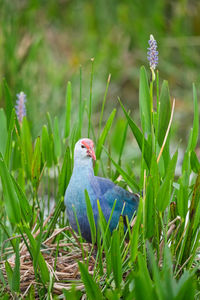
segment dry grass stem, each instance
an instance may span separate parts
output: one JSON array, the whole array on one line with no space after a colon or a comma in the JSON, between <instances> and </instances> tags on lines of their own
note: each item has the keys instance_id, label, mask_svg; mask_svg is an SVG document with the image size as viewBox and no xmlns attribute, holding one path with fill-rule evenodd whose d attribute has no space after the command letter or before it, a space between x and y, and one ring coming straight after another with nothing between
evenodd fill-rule
<instances>
[{"instance_id":1,"label":"dry grass stem","mask_svg":"<svg viewBox=\"0 0 200 300\"><path fill-rule=\"evenodd\" d=\"M157 160L157 164L159 161L161 156L164 149L165 143L166 143L170 128L171 128L172 121L174 112L175 104L175 98L173 101L171 114L170 119L167 130L165 136L165 138L164 138L162 146L159 154Z\"/></svg>"},{"instance_id":2,"label":"dry grass stem","mask_svg":"<svg viewBox=\"0 0 200 300\"><path fill-rule=\"evenodd\" d=\"M80 245L76 243L79 237L75 236L75 244L70 241L69 243L67 239L60 241L59 246L57 259L56 256L57 243L54 242L55 237L62 232L67 230L71 231L69 227L66 227L61 229L56 229L52 234L41 246L41 252L44 258L46 263L49 270L50 275L54 280L52 292L54 294L63 294L62 289L70 289L72 281L76 284L77 289L84 289L84 285L82 284L79 270L78 265L78 261L82 262L89 259L89 262L88 266L89 270L93 270L95 263L95 258L92 254L90 258L87 255L83 260L82 252L82 248L86 254L91 251L92 245L85 243ZM36 282L32 260L30 254L23 244L20 251L20 285L21 297L24 298L33 284L35 292L37 293L37 288L38 282ZM10 249L5 252L13 254L7 260L10 264L13 269L15 265L15 253ZM2 272L6 281L7 281L7 277L5 267L6 259L0 261L0 269ZM7 285L7 291L10 292L8 283ZM90 274L93 274L93 271L89 271ZM35 296L37 300L38 295L36 294ZM54 265L56 260L56 266Z\"/></svg>"}]
</instances>

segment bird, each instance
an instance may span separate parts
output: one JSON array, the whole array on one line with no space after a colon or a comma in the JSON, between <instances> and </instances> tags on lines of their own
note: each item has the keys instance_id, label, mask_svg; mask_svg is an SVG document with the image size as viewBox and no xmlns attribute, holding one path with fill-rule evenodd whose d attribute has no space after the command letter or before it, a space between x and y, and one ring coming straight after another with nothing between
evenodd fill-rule
<instances>
[{"instance_id":1,"label":"bird","mask_svg":"<svg viewBox=\"0 0 200 300\"><path fill-rule=\"evenodd\" d=\"M115 200L116 202L112 217L110 221L109 226L111 233L117 226L119 221L120 215L128 216L129 222L133 215L137 210L139 202L139 194L134 194L116 185L109 179L97 176L94 175L93 163L96 159L94 148L94 144L92 140L88 138L82 138L75 144L74 153L74 165L71 177L65 193L64 201L69 222L72 228L78 233L77 219L82 236L86 241L91 242L91 234L90 227L87 215L87 210L85 198L85 190L87 190L91 204L96 227L97 229L99 216L98 211L97 200L99 200L100 206L106 220L108 222Z\"/></svg>"}]
</instances>

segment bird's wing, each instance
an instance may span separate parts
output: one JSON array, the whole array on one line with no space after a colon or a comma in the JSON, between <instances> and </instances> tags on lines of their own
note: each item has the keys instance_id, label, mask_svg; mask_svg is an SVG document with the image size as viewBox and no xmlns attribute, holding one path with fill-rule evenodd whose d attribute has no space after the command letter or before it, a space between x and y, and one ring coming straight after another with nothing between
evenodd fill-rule
<instances>
[{"instance_id":1,"label":"bird's wing","mask_svg":"<svg viewBox=\"0 0 200 300\"><path fill-rule=\"evenodd\" d=\"M116 206L116 210L117 209L121 210L124 204L124 215L132 215L135 210L137 209L139 201L139 196L135 194L131 193L120 187L116 185L111 181L108 179L96 176L96 179L98 183L100 192L100 198L101 198L105 199L102 201L106 201L111 208L112 208L113 205L115 200L117 200Z\"/></svg>"}]
</instances>

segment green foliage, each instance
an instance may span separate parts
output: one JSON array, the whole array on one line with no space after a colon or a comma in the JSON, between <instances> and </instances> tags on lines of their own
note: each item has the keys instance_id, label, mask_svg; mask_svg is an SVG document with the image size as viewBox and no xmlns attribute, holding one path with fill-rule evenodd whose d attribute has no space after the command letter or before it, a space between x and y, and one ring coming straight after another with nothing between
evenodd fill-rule
<instances>
[{"instance_id":1,"label":"green foliage","mask_svg":"<svg viewBox=\"0 0 200 300\"><path fill-rule=\"evenodd\" d=\"M31 172L31 177L33 184L34 188L38 189L37 188L39 184L40 177L41 171L41 145L40 138L39 136L36 140L34 150L32 163Z\"/></svg>"},{"instance_id":2,"label":"green foliage","mask_svg":"<svg viewBox=\"0 0 200 300\"><path fill-rule=\"evenodd\" d=\"M67 138L69 136L70 132L71 116L71 105L72 95L71 86L71 82L68 82L67 86L66 97L66 107L65 124L65 138Z\"/></svg>"},{"instance_id":3,"label":"green foliage","mask_svg":"<svg viewBox=\"0 0 200 300\"><path fill-rule=\"evenodd\" d=\"M126 182L132 189L132 190L137 189L135 190L139 191L139 187L135 180L128 175L120 166L120 165L115 162L106 150L105 151L109 157L119 174L123 177Z\"/></svg>"},{"instance_id":4,"label":"green foliage","mask_svg":"<svg viewBox=\"0 0 200 300\"><path fill-rule=\"evenodd\" d=\"M167 129L169 123L171 110L170 97L168 83L167 81L164 81L162 85L160 97L159 113L158 124L158 143L161 148L165 137L165 136ZM170 160L169 137L170 139L169 135L163 152L163 157L165 168L166 170Z\"/></svg>"},{"instance_id":5,"label":"green foliage","mask_svg":"<svg viewBox=\"0 0 200 300\"><path fill-rule=\"evenodd\" d=\"M63 294L64 294L66 300L76 300L81 299L82 294L81 291L77 290L75 286L76 285L72 285L72 288L69 290L63 290Z\"/></svg>"},{"instance_id":6,"label":"green foliage","mask_svg":"<svg viewBox=\"0 0 200 300\"><path fill-rule=\"evenodd\" d=\"M139 240L139 230L141 225L142 213L143 204L142 201L140 201L138 209L136 222L133 228L132 233L131 239L130 241L131 251L130 256L131 254L131 260L134 262L137 255L138 244Z\"/></svg>"},{"instance_id":7,"label":"green foliage","mask_svg":"<svg viewBox=\"0 0 200 300\"><path fill-rule=\"evenodd\" d=\"M10 120L10 122L7 135L6 149L5 154L5 160L8 167L10 167L10 161L12 150L12 143L14 127L16 124L16 119L15 119L16 117L15 110L13 109Z\"/></svg>"},{"instance_id":8,"label":"green foliage","mask_svg":"<svg viewBox=\"0 0 200 300\"><path fill-rule=\"evenodd\" d=\"M69 147L67 147L65 153L62 167L59 175L58 182L58 192L60 196L64 195L65 191L70 179L71 173L71 162L70 151Z\"/></svg>"},{"instance_id":9,"label":"green foliage","mask_svg":"<svg viewBox=\"0 0 200 300\"><path fill-rule=\"evenodd\" d=\"M43 163L46 163L47 165L47 167L51 167L53 162L53 156L51 144L49 135L46 124L45 126L44 124L42 131L42 153Z\"/></svg>"},{"instance_id":10,"label":"green foliage","mask_svg":"<svg viewBox=\"0 0 200 300\"><path fill-rule=\"evenodd\" d=\"M120 243L119 234L117 231L113 231L111 242L111 258L113 274L115 282L116 288L119 289L122 281L122 263L121 258Z\"/></svg>"},{"instance_id":11,"label":"green foliage","mask_svg":"<svg viewBox=\"0 0 200 300\"><path fill-rule=\"evenodd\" d=\"M85 198L87 210L87 215L90 226L91 232L92 243L95 244L96 240L96 228L93 212L92 207L89 196L87 190L85 190Z\"/></svg>"},{"instance_id":12,"label":"green foliage","mask_svg":"<svg viewBox=\"0 0 200 300\"><path fill-rule=\"evenodd\" d=\"M12 112L13 106L13 101L10 90L7 83L5 79L4 79L3 83L4 93L4 97L6 104L6 112L7 120L8 124L7 125L9 124Z\"/></svg>"},{"instance_id":13,"label":"green foliage","mask_svg":"<svg viewBox=\"0 0 200 300\"><path fill-rule=\"evenodd\" d=\"M4 195L5 207L8 217L11 223L15 224L19 223L21 217L21 213L19 201L14 185L12 179L11 175L5 164L2 154L0 152L0 170L1 180L3 188Z\"/></svg>"},{"instance_id":14,"label":"green foliage","mask_svg":"<svg viewBox=\"0 0 200 300\"><path fill-rule=\"evenodd\" d=\"M36 241L32 235L28 227L25 226L22 228L24 233L26 234L29 240L30 244L30 253L33 259L33 262L35 274L37 274L37 268L39 265L40 271L39 278L40 276L43 284L44 284L48 282L49 280L49 274L47 266L45 261L40 251L40 247L37 247L39 241Z\"/></svg>"},{"instance_id":15,"label":"green foliage","mask_svg":"<svg viewBox=\"0 0 200 300\"><path fill-rule=\"evenodd\" d=\"M116 113L116 109L114 109L110 115L102 132L98 140L96 148L96 158L99 159L100 159L101 154L102 150L102 146L104 145L106 138L108 135L109 131L111 127Z\"/></svg>"},{"instance_id":16,"label":"green foliage","mask_svg":"<svg viewBox=\"0 0 200 300\"><path fill-rule=\"evenodd\" d=\"M87 295L89 300L96 299L103 299L103 296L99 287L95 281L94 281L92 277L88 272L85 265L79 262L79 267L81 274L82 279L85 285Z\"/></svg>"},{"instance_id":17,"label":"green foliage","mask_svg":"<svg viewBox=\"0 0 200 300\"><path fill-rule=\"evenodd\" d=\"M15 252L16 256L15 257L15 265L12 276L12 287L11 291L12 290L19 293L20 291L20 262L19 245L19 239L17 239L16 243Z\"/></svg>"},{"instance_id":18,"label":"green foliage","mask_svg":"<svg viewBox=\"0 0 200 300\"><path fill-rule=\"evenodd\" d=\"M190 151L195 150L198 141L199 131L199 114L197 98L197 94L196 89L194 83L193 85L193 106L194 116L192 130L192 134L191 143L188 144L188 147L190 147Z\"/></svg>"},{"instance_id":19,"label":"green foliage","mask_svg":"<svg viewBox=\"0 0 200 300\"><path fill-rule=\"evenodd\" d=\"M126 117L131 130L136 140L141 151L144 147L144 158L146 163L149 168L150 166L151 157L152 153L151 148L149 144L144 136L138 127L135 123L129 116L124 107L120 99L119 101L121 106Z\"/></svg>"},{"instance_id":20,"label":"green foliage","mask_svg":"<svg viewBox=\"0 0 200 300\"><path fill-rule=\"evenodd\" d=\"M104 123L104 112L109 81L106 87L99 122L94 122L92 113L93 101L93 80L94 66L92 61L88 108L82 100L82 70L80 74L80 96L78 109L72 99L70 81L67 86L65 109L65 122L61 123L58 117L51 118L51 114L47 113L47 123L40 128L41 136L33 137L29 117L24 117L22 124L17 121L8 85L4 83L4 95L7 109L0 108L0 172L1 182L0 193L1 197L0 228L1 253L5 260L5 272L0 272L3 292L8 284L10 291L15 298L21 295L20 278L20 255L21 247L20 240L16 235L20 235L32 260L36 285L31 288L27 297L34 298L35 290L42 297L54 294L54 286L57 279L50 272L42 251L46 246L45 242L49 237L57 247L57 251L54 268L56 268L56 261L61 237L69 241L67 251L71 253L73 246L80 247L82 254L82 262L78 262L80 277L80 281L70 280L72 289L62 291L66 299L79 299L84 292L89 299L144 299L148 293L149 299L168 299L181 300L187 295L187 299L193 299L197 294L197 288L199 280L197 254L199 246L200 192L200 164L196 150L199 133L199 121L197 93L193 85L193 98L194 118L180 173L177 173L178 149L171 156L171 148L174 143L172 130L167 134L171 113L170 95L167 81L163 81L160 92L158 73L156 82L157 104L153 106L154 81L149 82L146 70L143 66L140 71L139 103L140 109L140 125L125 108L120 99L119 101L123 116L122 122L114 121L118 111L114 108ZM122 216L116 229L111 233L109 227L117 201L114 203L110 217L107 223L97 198L97 204L99 216L97 229L95 222L91 203L87 191L85 193L87 215L91 230L92 243L91 248L85 246L78 223L79 236L75 238L72 230L63 233L57 231L66 225L64 202L64 194L72 173L74 146L78 138L85 135L91 135L96 143L96 160L95 173L100 173L119 181L119 184L140 192L140 201L136 216L130 221ZM131 152L128 166L122 162L128 137L136 141L137 153ZM8 244L12 246L15 265L9 264L9 253L3 251ZM138 159L141 171L134 173L132 164ZM50 213L50 204L54 200L56 205L53 214ZM77 118L75 123L72 117L72 110L76 108ZM80 293L76 288L76 282L84 285ZM91 268L91 257L95 250L95 261ZM115 140L111 138L112 128L115 128ZM44 216L50 216L47 222L44 221ZM52 231L57 233L51 238ZM140 159L136 158L138 152ZM131 134L127 134L129 129Z\"/></svg>"},{"instance_id":21,"label":"green foliage","mask_svg":"<svg viewBox=\"0 0 200 300\"><path fill-rule=\"evenodd\" d=\"M176 164L177 162L178 152L176 152L172 158L167 168L165 177L162 184L159 189L158 192L156 199L156 204L159 211L163 212L169 204L171 193L171 186L173 181Z\"/></svg>"},{"instance_id":22,"label":"green foliage","mask_svg":"<svg viewBox=\"0 0 200 300\"><path fill-rule=\"evenodd\" d=\"M31 175L31 167L33 151L32 146L32 139L30 131L28 122L26 118L27 117L24 117L22 122L21 131L21 147L22 147L21 151L22 155L22 159L23 165L27 173L27 176L30 177Z\"/></svg>"},{"instance_id":23,"label":"green foliage","mask_svg":"<svg viewBox=\"0 0 200 300\"><path fill-rule=\"evenodd\" d=\"M59 118L55 117L54 122L54 145L55 155L58 159L60 157L61 153L61 141L59 127L58 123L58 119Z\"/></svg>"},{"instance_id":24,"label":"green foliage","mask_svg":"<svg viewBox=\"0 0 200 300\"><path fill-rule=\"evenodd\" d=\"M153 180L151 177L148 180L147 187L147 191L145 199L145 208L144 212L145 218L145 224L148 224L148 226L145 226L145 232L146 230L145 236L146 238L150 238L154 235L155 231L155 200L154 202L155 196L155 194Z\"/></svg>"},{"instance_id":25,"label":"green foliage","mask_svg":"<svg viewBox=\"0 0 200 300\"><path fill-rule=\"evenodd\" d=\"M7 135L7 119L4 111L1 107L0 112L0 141L1 139L0 148L0 152L4 155L6 149Z\"/></svg>"},{"instance_id":26,"label":"green foliage","mask_svg":"<svg viewBox=\"0 0 200 300\"><path fill-rule=\"evenodd\" d=\"M140 117L142 125L143 132L150 134L151 132L152 121L151 116L151 104L150 93L147 76L146 71L144 67L143 66L140 70L140 83L139 94L140 112Z\"/></svg>"},{"instance_id":27,"label":"green foliage","mask_svg":"<svg viewBox=\"0 0 200 300\"><path fill-rule=\"evenodd\" d=\"M6 273L8 281L8 283L12 291L12 283L13 275L13 271L8 261L6 261L5 264Z\"/></svg>"},{"instance_id":28,"label":"green foliage","mask_svg":"<svg viewBox=\"0 0 200 300\"><path fill-rule=\"evenodd\" d=\"M27 198L22 189L13 176L12 179L14 186L15 191L18 197L21 210L21 214L22 220L28 223L30 221L32 212L31 213L31 208ZM33 184L34 186L34 181ZM16 215L16 210L15 213Z\"/></svg>"}]
</instances>

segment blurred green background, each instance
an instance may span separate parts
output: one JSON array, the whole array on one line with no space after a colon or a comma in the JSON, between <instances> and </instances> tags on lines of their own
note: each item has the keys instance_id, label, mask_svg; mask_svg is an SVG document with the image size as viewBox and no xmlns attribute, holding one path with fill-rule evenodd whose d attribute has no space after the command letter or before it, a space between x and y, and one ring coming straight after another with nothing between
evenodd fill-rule
<instances>
[{"instance_id":1,"label":"blurred green background","mask_svg":"<svg viewBox=\"0 0 200 300\"><path fill-rule=\"evenodd\" d=\"M52 116L58 115L61 124L64 120L65 95L67 81L72 81L73 102L72 113L76 119L76 112L79 101L79 68L82 64L83 87L82 85L83 99L89 99L89 94L91 63L90 58L94 57L93 106L93 114L94 124L98 117L109 73L111 73L111 82L109 87L104 120L114 107L118 106L117 97L121 98L126 107L131 110L137 123L138 115L139 69L142 64L148 68L148 62L146 57L149 35L153 34L158 44L160 81L167 78L170 87L171 97L176 97L176 107L174 129L178 141L188 139L189 129L192 125L193 106L192 101L192 81L197 84L199 90L200 68L200 1L173 0L131 0L120 1L116 0L73 0L44 1L34 0L0 0L0 72L1 82L5 77L10 89L14 103L16 99L16 93L23 91L27 94L27 111L34 137L40 134L41 127L46 121L46 112L49 111ZM112 136L114 142L118 142L120 126L125 126L118 110L118 120L115 124L116 129ZM2 84L1 89L0 106L5 107Z\"/></svg>"}]
</instances>

